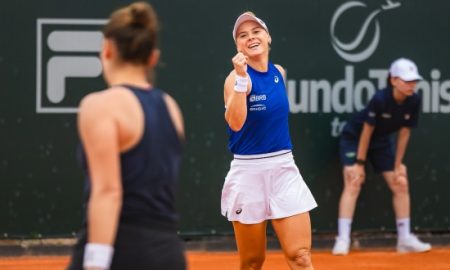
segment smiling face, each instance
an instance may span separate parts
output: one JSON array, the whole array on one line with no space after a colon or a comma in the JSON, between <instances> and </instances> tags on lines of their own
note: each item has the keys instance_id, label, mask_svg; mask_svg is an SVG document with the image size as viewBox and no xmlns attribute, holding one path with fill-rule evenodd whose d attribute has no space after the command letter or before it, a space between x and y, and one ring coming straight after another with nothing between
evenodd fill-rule
<instances>
[{"instance_id":1,"label":"smiling face","mask_svg":"<svg viewBox=\"0 0 450 270\"><path fill-rule=\"evenodd\" d=\"M238 28L236 32L236 46L238 51L250 57L265 55L268 55L269 49L269 45L271 42L271 38L270 36L261 25L254 21L244 21Z\"/></svg>"}]
</instances>

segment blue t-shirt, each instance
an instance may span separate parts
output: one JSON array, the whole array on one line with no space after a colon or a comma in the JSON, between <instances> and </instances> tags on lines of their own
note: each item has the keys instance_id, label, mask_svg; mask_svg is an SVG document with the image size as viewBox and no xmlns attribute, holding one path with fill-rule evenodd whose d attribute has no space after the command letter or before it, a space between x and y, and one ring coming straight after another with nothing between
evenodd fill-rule
<instances>
[{"instance_id":1,"label":"blue t-shirt","mask_svg":"<svg viewBox=\"0 0 450 270\"><path fill-rule=\"evenodd\" d=\"M353 137L359 139L362 128L364 122L369 124L375 127L372 135L372 139L380 139L385 138L397 131L402 127L406 127L413 128L417 127L421 101L420 96L416 93L406 98L402 104L398 104L394 99L393 94L393 90L390 88L385 88L377 92L372 98L367 106L361 111L357 113L346 124L343 131L343 135Z\"/></svg>"},{"instance_id":2,"label":"blue t-shirt","mask_svg":"<svg viewBox=\"0 0 450 270\"><path fill-rule=\"evenodd\" d=\"M288 123L289 109L289 105L284 80L279 70L271 63L269 63L267 72L260 72L248 66L247 72L251 78L252 86L251 92L247 97L247 118L241 130L235 133L227 124L229 136L229 142L228 146L231 152L235 154L247 155L269 153L284 150L288 150L292 149Z\"/></svg>"}]
</instances>

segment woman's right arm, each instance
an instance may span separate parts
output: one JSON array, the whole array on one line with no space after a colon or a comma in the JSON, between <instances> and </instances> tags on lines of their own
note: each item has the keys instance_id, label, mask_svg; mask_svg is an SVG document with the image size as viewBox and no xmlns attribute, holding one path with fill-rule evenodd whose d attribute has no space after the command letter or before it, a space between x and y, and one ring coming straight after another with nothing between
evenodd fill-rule
<instances>
[{"instance_id":1,"label":"woman's right arm","mask_svg":"<svg viewBox=\"0 0 450 270\"><path fill-rule=\"evenodd\" d=\"M364 122L362 131L360 137L358 147L357 159L360 160L366 160L367 153L369 144L370 144L370 141L374 128L375 127L367 123L365 123Z\"/></svg>"},{"instance_id":2,"label":"woman's right arm","mask_svg":"<svg viewBox=\"0 0 450 270\"><path fill-rule=\"evenodd\" d=\"M115 112L115 103L110 100L105 100L101 93L95 93L84 98L80 106L78 118L78 126L82 142L87 155L91 185L90 197L87 209L88 233L88 242L85 249L84 265L86 269L108 268L113 255L113 247L117 231L119 216L122 204L122 187L120 177L119 145L117 121L113 116Z\"/></svg>"},{"instance_id":3,"label":"woman's right arm","mask_svg":"<svg viewBox=\"0 0 450 270\"><path fill-rule=\"evenodd\" d=\"M364 122L362 131L360 137L358 147L358 151L356 157L357 160L361 160L365 162L366 161L367 153L370 142L371 137L374 129L374 126ZM358 163L356 163L355 166L356 174L355 172L355 177L360 177L364 179L365 175L364 164Z\"/></svg>"},{"instance_id":4,"label":"woman's right arm","mask_svg":"<svg viewBox=\"0 0 450 270\"><path fill-rule=\"evenodd\" d=\"M224 84L224 98L226 111L225 112L225 119L232 130L236 132L240 130L246 121L247 113L247 102L246 98L251 89L251 83L249 75L247 73L247 57L241 53L237 53L232 60L234 66L234 70L227 77Z\"/></svg>"}]
</instances>

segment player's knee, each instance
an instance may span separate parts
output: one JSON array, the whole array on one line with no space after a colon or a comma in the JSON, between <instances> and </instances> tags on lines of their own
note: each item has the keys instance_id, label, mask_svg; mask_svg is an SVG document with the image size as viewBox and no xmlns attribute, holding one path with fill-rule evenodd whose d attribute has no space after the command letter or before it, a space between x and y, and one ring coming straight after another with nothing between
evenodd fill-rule
<instances>
[{"instance_id":1,"label":"player's knee","mask_svg":"<svg viewBox=\"0 0 450 270\"><path fill-rule=\"evenodd\" d=\"M406 194L409 192L409 188L408 180L406 176L396 176L398 177L394 177L393 180L388 182L389 184L389 186L393 193L399 195Z\"/></svg>"},{"instance_id":2,"label":"player's knee","mask_svg":"<svg viewBox=\"0 0 450 270\"><path fill-rule=\"evenodd\" d=\"M408 181L403 181L405 182L400 183L399 188L402 193L407 193L409 192L409 188Z\"/></svg>"},{"instance_id":3,"label":"player's knee","mask_svg":"<svg viewBox=\"0 0 450 270\"><path fill-rule=\"evenodd\" d=\"M362 182L360 181L353 181L350 184L350 188L351 186L352 190L359 193L360 189L361 191Z\"/></svg>"},{"instance_id":4,"label":"player's knee","mask_svg":"<svg viewBox=\"0 0 450 270\"><path fill-rule=\"evenodd\" d=\"M348 181L345 186L345 192L352 196L358 196L361 190L361 182L359 181Z\"/></svg>"},{"instance_id":5,"label":"player's knee","mask_svg":"<svg viewBox=\"0 0 450 270\"><path fill-rule=\"evenodd\" d=\"M405 194L409 193L408 181L406 180L404 181L400 181L396 183L393 189L395 193L400 194Z\"/></svg>"},{"instance_id":6,"label":"player's knee","mask_svg":"<svg viewBox=\"0 0 450 270\"><path fill-rule=\"evenodd\" d=\"M241 268L244 269L258 270L261 269L265 259L265 255L263 254L252 254L254 255L249 255L242 258L241 261Z\"/></svg>"},{"instance_id":7,"label":"player's knee","mask_svg":"<svg viewBox=\"0 0 450 270\"><path fill-rule=\"evenodd\" d=\"M311 266L311 253L310 249L305 248L301 248L290 254L288 254L288 259L295 263L295 265L299 266L302 269L309 269Z\"/></svg>"}]
</instances>

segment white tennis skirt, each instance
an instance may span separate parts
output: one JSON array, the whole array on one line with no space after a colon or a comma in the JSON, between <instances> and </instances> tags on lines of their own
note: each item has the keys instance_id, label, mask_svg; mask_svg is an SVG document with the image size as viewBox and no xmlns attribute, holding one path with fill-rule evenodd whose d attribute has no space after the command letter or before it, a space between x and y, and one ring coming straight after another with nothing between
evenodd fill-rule
<instances>
[{"instance_id":1,"label":"white tennis skirt","mask_svg":"<svg viewBox=\"0 0 450 270\"><path fill-rule=\"evenodd\" d=\"M238 221L245 224L256 224L266 220L283 218L310 211L317 206L315 199L304 181L295 163L291 151L284 150L277 152L259 155L234 155L234 159L231 163L230 169L226 177L222 191L221 204L221 213L230 221Z\"/></svg>"}]
</instances>

